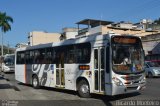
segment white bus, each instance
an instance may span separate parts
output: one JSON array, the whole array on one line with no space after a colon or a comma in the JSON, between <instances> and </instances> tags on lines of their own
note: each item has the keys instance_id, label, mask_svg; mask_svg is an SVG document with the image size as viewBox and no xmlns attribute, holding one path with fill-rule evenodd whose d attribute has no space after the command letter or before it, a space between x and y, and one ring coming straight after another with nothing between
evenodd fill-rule
<instances>
[{"instance_id":1,"label":"white bus","mask_svg":"<svg viewBox=\"0 0 160 106\"><path fill-rule=\"evenodd\" d=\"M145 88L145 76L143 67L144 65L144 53L141 42L140 38L135 36L127 35L122 36L118 35L110 35L91 35L86 37L74 39L67 40L57 43L42 44L40 45L27 47L25 48L20 48L16 50L16 55L15 76L16 80L27 84L31 84L35 88L39 88L39 86L43 86L52 87L71 90L78 91L78 94L82 97L90 97L90 93L94 93L106 95L115 95L127 93L136 92L144 88Z\"/></svg>"},{"instance_id":2,"label":"white bus","mask_svg":"<svg viewBox=\"0 0 160 106\"><path fill-rule=\"evenodd\" d=\"M15 70L15 54L8 54L4 55L4 56L2 64L2 68L3 72L14 72Z\"/></svg>"}]
</instances>

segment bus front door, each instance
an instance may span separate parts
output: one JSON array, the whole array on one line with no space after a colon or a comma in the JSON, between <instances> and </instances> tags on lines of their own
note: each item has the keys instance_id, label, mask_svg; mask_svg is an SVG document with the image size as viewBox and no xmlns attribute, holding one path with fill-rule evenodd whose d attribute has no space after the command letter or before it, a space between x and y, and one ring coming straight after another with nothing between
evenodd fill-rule
<instances>
[{"instance_id":1,"label":"bus front door","mask_svg":"<svg viewBox=\"0 0 160 106\"><path fill-rule=\"evenodd\" d=\"M56 64L56 86L59 87L64 87L65 85L65 80L64 67L64 54L63 52L60 56L60 59L58 64Z\"/></svg>"},{"instance_id":2,"label":"bus front door","mask_svg":"<svg viewBox=\"0 0 160 106\"><path fill-rule=\"evenodd\" d=\"M98 48L94 48L94 88L95 92L100 93L104 93L105 87L105 73L104 69L105 59L105 51L104 47L96 47Z\"/></svg>"}]
</instances>

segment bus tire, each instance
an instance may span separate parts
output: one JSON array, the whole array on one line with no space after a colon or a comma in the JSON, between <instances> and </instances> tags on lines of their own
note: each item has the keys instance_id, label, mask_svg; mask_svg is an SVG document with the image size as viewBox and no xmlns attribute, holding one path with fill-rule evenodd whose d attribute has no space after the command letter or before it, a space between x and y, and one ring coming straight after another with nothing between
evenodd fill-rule
<instances>
[{"instance_id":1,"label":"bus tire","mask_svg":"<svg viewBox=\"0 0 160 106\"><path fill-rule=\"evenodd\" d=\"M153 78L153 75L150 71L148 74L148 78Z\"/></svg>"},{"instance_id":2,"label":"bus tire","mask_svg":"<svg viewBox=\"0 0 160 106\"><path fill-rule=\"evenodd\" d=\"M34 75L32 78L32 84L33 88L38 89L40 87L39 84L39 80L37 76L38 75Z\"/></svg>"},{"instance_id":3,"label":"bus tire","mask_svg":"<svg viewBox=\"0 0 160 106\"><path fill-rule=\"evenodd\" d=\"M79 96L85 98L89 98L90 96L90 89L89 85L86 80L80 80L78 84L78 92Z\"/></svg>"}]
</instances>

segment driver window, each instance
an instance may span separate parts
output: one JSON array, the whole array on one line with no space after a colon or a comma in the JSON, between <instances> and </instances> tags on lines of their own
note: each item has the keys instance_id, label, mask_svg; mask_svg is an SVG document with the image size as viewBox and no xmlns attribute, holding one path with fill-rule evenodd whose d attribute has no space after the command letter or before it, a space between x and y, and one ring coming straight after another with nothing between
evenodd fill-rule
<instances>
[{"instance_id":1,"label":"driver window","mask_svg":"<svg viewBox=\"0 0 160 106\"><path fill-rule=\"evenodd\" d=\"M115 53L112 54L115 55L114 62L116 64L129 64L130 62L129 63L130 58L128 49L126 48L118 48L118 50L113 52L117 52L116 53L116 56Z\"/></svg>"}]
</instances>

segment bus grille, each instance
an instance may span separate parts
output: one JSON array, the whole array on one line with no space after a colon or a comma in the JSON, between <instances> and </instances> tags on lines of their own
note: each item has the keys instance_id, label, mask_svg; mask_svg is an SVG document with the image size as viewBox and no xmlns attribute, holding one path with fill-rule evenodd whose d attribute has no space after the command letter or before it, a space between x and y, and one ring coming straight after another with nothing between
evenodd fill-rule
<instances>
[{"instance_id":1,"label":"bus grille","mask_svg":"<svg viewBox=\"0 0 160 106\"><path fill-rule=\"evenodd\" d=\"M137 90L138 86L134 86L136 87L127 87L127 90Z\"/></svg>"},{"instance_id":2,"label":"bus grille","mask_svg":"<svg viewBox=\"0 0 160 106\"><path fill-rule=\"evenodd\" d=\"M136 80L141 79L139 78L143 75L136 75L138 76L133 76L121 77L125 80Z\"/></svg>"}]
</instances>

